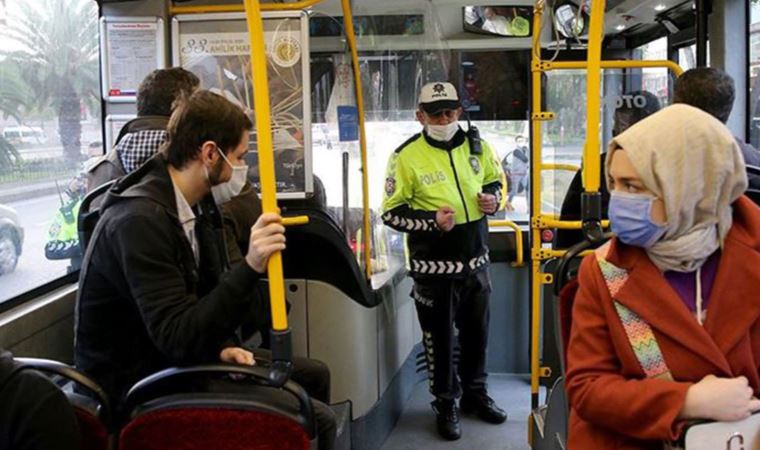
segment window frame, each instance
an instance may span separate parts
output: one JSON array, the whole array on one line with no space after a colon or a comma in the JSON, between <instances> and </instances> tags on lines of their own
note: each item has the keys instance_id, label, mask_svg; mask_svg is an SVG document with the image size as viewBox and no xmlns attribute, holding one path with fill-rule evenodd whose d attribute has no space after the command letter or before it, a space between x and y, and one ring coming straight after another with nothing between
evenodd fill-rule
<instances>
[{"instance_id":1,"label":"window frame","mask_svg":"<svg viewBox=\"0 0 760 450\"><path fill-rule=\"evenodd\" d=\"M751 93L752 69L751 67L752 63L751 59L752 53L751 44L752 40L750 35L752 22L752 4L748 1L745 5L745 31L746 46L745 61L745 83L746 89L744 93L746 97L745 108L745 134L744 138L745 142L750 143L752 136L752 125L753 119L752 114Z\"/></svg>"}]
</instances>

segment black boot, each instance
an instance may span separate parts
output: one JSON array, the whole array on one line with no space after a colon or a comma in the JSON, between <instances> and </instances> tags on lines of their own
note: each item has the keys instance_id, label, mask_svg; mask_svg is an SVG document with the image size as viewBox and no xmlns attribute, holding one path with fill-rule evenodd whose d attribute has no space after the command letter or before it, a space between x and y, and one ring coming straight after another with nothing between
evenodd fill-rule
<instances>
[{"instance_id":1,"label":"black boot","mask_svg":"<svg viewBox=\"0 0 760 450\"><path fill-rule=\"evenodd\" d=\"M438 433L444 438L448 440L458 440L461 436L461 429L458 409L454 400L437 399L430 404L436 414L436 420Z\"/></svg>"},{"instance_id":2,"label":"black boot","mask_svg":"<svg viewBox=\"0 0 760 450\"><path fill-rule=\"evenodd\" d=\"M507 416L506 412L497 406L493 400L485 393L477 393L475 394L464 394L460 402L460 406L463 413L474 413L483 421L495 424L501 424L507 420Z\"/></svg>"}]
</instances>

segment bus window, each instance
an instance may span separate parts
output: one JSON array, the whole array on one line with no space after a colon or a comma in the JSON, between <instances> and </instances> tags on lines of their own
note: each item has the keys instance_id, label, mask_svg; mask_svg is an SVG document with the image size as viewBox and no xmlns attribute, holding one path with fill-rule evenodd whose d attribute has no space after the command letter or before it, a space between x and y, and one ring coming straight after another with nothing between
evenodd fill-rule
<instances>
[{"instance_id":1,"label":"bus window","mask_svg":"<svg viewBox=\"0 0 760 450\"><path fill-rule=\"evenodd\" d=\"M529 127L527 108L530 100L528 87L530 55L528 51L498 52L466 52L384 51L363 53L360 58L364 90L369 176L370 206L373 212L374 250L385 255L377 258L378 271L404 259L404 241L398 233L383 225L379 215L383 198L386 166L393 151L422 129L415 117L419 89L424 83L435 80L449 80L456 86L463 106L485 141L489 142L502 166L512 170L513 178L521 183L515 190L511 209L506 213L509 218L528 222L529 165L515 156L529 157ZM362 197L359 147L357 142L340 142L337 108L343 105L351 105L353 101L353 80L350 60L341 54L312 54L313 118L312 133L314 174L324 183L328 210L344 228L351 245L360 248L361 211ZM343 154L347 154L349 215L343 224ZM464 115L460 120L460 126L467 130L467 121Z\"/></svg>"},{"instance_id":2,"label":"bus window","mask_svg":"<svg viewBox=\"0 0 760 450\"><path fill-rule=\"evenodd\" d=\"M99 72L97 3L90 0L4 0L0 13L4 26L4 37L0 42L0 84L3 88L0 97L4 113L0 120L0 309L3 302L48 284L78 270L81 257L77 240L76 217L85 186L82 174L89 143L102 142L99 85Z\"/></svg>"},{"instance_id":3,"label":"bus window","mask_svg":"<svg viewBox=\"0 0 760 450\"><path fill-rule=\"evenodd\" d=\"M691 45L683 47L678 49L678 61L680 66L686 71L696 67L696 44Z\"/></svg>"}]
</instances>

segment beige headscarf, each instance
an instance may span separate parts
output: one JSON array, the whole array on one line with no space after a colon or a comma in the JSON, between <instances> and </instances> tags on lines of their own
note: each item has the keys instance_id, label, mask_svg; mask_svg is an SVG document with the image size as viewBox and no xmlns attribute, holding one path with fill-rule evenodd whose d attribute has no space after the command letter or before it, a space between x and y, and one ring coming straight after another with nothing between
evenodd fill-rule
<instances>
[{"instance_id":1,"label":"beige headscarf","mask_svg":"<svg viewBox=\"0 0 760 450\"><path fill-rule=\"evenodd\" d=\"M639 122L613 139L609 146L610 154L606 160L606 169L608 174L612 152L619 147L625 150L645 186L664 202L667 216L667 228L663 238L646 251L659 270L689 272L699 269L709 256L722 246L732 224L732 203L740 197L747 188L745 163L739 147L732 134L724 124L701 110L684 104L677 104L663 109Z\"/></svg>"}]
</instances>

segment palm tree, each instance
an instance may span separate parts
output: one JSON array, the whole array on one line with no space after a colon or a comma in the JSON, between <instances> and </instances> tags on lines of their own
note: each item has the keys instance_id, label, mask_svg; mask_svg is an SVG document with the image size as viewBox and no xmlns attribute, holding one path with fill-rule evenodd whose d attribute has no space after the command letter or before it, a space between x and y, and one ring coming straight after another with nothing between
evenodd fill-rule
<instances>
[{"instance_id":1,"label":"palm tree","mask_svg":"<svg viewBox=\"0 0 760 450\"><path fill-rule=\"evenodd\" d=\"M12 117L20 122L20 108L27 106L27 92L25 84L23 83L17 70L8 64L4 64L0 66L0 114L5 118ZM10 169L22 160L15 147L0 134L0 167Z\"/></svg>"},{"instance_id":2,"label":"palm tree","mask_svg":"<svg viewBox=\"0 0 760 450\"><path fill-rule=\"evenodd\" d=\"M58 131L65 157L71 161L79 160L81 153L81 105L83 101L91 107L97 102L99 82L98 64L97 13L93 0L45 0L39 4L35 2L18 2L18 13L9 18L4 38L14 41L18 50L6 53L8 61L18 66L25 82L34 93L32 108L41 111L51 106L58 118Z\"/></svg>"}]
</instances>

